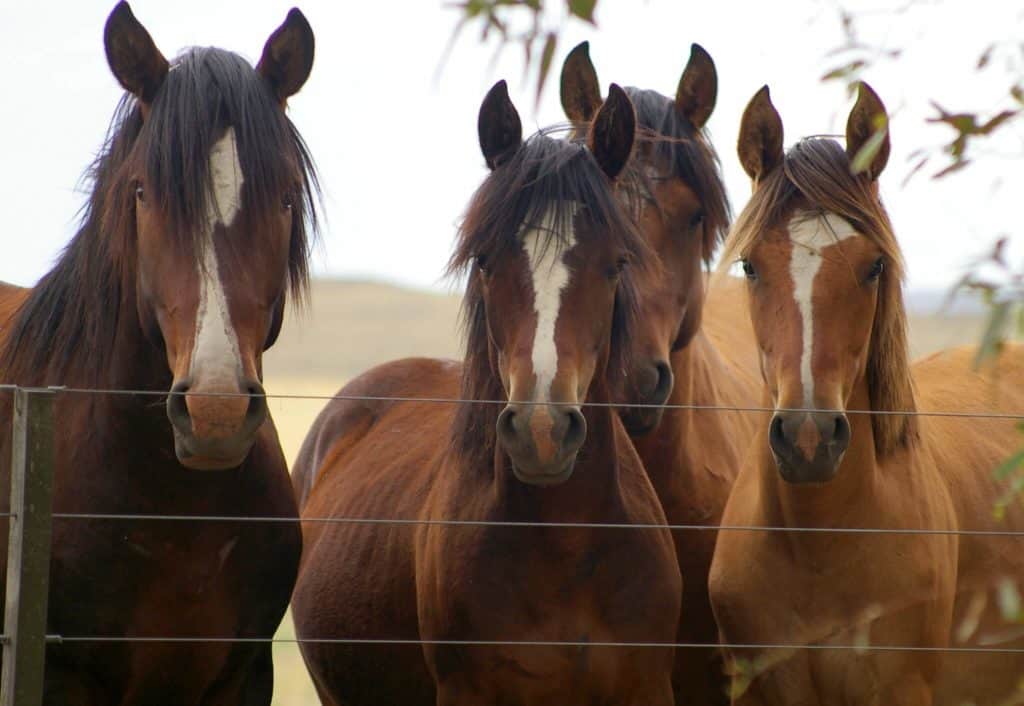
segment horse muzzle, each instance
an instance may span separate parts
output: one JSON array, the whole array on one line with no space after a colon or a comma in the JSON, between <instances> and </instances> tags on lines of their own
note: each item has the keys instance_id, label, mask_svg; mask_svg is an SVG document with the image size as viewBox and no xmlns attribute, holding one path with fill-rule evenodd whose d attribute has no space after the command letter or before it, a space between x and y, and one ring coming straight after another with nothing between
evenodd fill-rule
<instances>
[{"instance_id":1,"label":"horse muzzle","mask_svg":"<svg viewBox=\"0 0 1024 706\"><path fill-rule=\"evenodd\" d=\"M174 432L175 452L180 463L188 468L196 470L223 470L238 467L246 458L267 415L265 390L257 380L242 381L236 390L204 389L192 386L190 380L185 379L175 383L167 400L167 414Z\"/></svg>"}]
</instances>

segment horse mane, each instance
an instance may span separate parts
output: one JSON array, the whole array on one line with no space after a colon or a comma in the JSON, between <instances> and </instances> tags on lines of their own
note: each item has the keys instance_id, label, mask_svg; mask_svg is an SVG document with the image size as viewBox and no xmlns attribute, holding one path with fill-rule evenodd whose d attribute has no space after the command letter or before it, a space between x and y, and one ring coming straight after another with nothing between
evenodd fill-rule
<instances>
[{"instance_id":1,"label":"horse mane","mask_svg":"<svg viewBox=\"0 0 1024 706\"><path fill-rule=\"evenodd\" d=\"M866 373L871 410L883 413L871 415L876 451L883 458L917 438L916 404L910 370L906 314L902 294L905 266L889 217L877 193L877 185L862 175L852 175L846 151L834 139L815 137L801 140L788 151L781 166L762 179L747 205L738 217L724 250L720 267L727 268L738 259L747 256L757 240L788 218L795 200L802 198L816 211L833 213L845 219L860 233L877 245L885 257L886 267L880 279L877 307L872 327Z\"/></svg>"},{"instance_id":2,"label":"horse mane","mask_svg":"<svg viewBox=\"0 0 1024 706\"><path fill-rule=\"evenodd\" d=\"M319 189L314 163L299 133L281 109L270 87L242 57L218 48L192 48L176 58L144 121L137 98L127 93L116 107L103 147L83 177L92 190L81 216L81 225L51 271L42 278L13 318L7 348L0 353L0 368L6 382L21 384L109 384L117 333L124 316L138 316L127 305L134 301L136 281L135 185L144 175L147 192L157 198L172 245L193 253L213 191L208 159L212 147L227 126L233 126L244 178L242 198L248 219L269 218L279 207L283 194L291 194L295 207L289 251L289 291L300 302L308 291L310 234L316 234ZM233 248L253 247L253 243L230 243Z\"/></svg>"},{"instance_id":3,"label":"horse mane","mask_svg":"<svg viewBox=\"0 0 1024 706\"><path fill-rule=\"evenodd\" d=\"M625 87L625 91L635 106L639 127L638 136L642 144L650 145L654 166L669 165L673 176L679 177L691 188L703 207L704 223L704 239L702 251L705 265L709 265L720 244L724 242L731 220L731 209L721 174L720 160L711 143L705 130L698 130L678 110L673 100L653 90ZM640 193L651 193L646 183L647 177L641 170L640 160L633 158L628 176L623 182L628 194L634 197Z\"/></svg>"},{"instance_id":4,"label":"horse mane","mask_svg":"<svg viewBox=\"0 0 1024 706\"><path fill-rule=\"evenodd\" d=\"M609 181L584 143L553 139L549 128L527 139L509 161L491 172L472 197L457 235L455 249L446 268L449 276L469 275L462 306L462 323L465 347L460 406L452 425L453 446L469 461L471 468L491 468L496 441L495 425L502 406L493 402L508 398L491 355L479 262L495 260L519 243L522 231L545 221L554 227L543 229L547 236L540 249L564 244L576 214L584 209L596 227L575 232L578 238L595 237L608 238L606 247L626 253L630 261L619 282L614 309L607 369L595 371L595 376L604 375L615 387L630 367L630 334L638 313L636 292L629 272L655 265L654 259L635 225L622 210Z\"/></svg>"}]
</instances>

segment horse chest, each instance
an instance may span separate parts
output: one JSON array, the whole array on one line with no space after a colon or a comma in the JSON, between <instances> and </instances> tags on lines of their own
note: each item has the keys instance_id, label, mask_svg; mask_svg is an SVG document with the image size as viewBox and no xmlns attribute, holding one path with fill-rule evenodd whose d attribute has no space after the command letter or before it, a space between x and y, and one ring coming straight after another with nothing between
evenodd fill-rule
<instances>
[{"instance_id":1,"label":"horse chest","mask_svg":"<svg viewBox=\"0 0 1024 706\"><path fill-rule=\"evenodd\" d=\"M54 606L90 604L90 612L70 611L70 619L80 629L95 632L98 625L127 624L137 634L175 636L188 631L235 630L234 585L229 567L239 548L242 536L232 531L183 532L184 527L151 528L127 525L123 527L76 528L77 542L55 543L56 573L54 577L55 590L75 599L72 603L57 601ZM80 544L90 540L95 550L87 553L80 551ZM87 615L96 615L98 620L90 620Z\"/></svg>"}]
</instances>

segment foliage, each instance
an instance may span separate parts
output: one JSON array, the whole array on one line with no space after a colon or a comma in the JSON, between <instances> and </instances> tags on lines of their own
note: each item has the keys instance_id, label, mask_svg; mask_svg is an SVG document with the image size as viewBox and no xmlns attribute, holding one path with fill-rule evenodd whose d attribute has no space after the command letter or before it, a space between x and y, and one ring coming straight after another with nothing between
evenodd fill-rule
<instances>
[{"instance_id":1,"label":"foliage","mask_svg":"<svg viewBox=\"0 0 1024 706\"><path fill-rule=\"evenodd\" d=\"M595 12L598 0L563 0L545 5L545 0L462 0L449 5L461 13L449 42L449 50L467 25L478 25L481 29L480 41L485 42L493 35L498 35L499 41L495 58L511 43L520 45L524 53L524 72L529 72L535 57L539 57L536 82L536 100L538 104L549 75L561 32L569 20L581 21L596 27ZM562 7L563 13L553 22L550 4Z\"/></svg>"}]
</instances>

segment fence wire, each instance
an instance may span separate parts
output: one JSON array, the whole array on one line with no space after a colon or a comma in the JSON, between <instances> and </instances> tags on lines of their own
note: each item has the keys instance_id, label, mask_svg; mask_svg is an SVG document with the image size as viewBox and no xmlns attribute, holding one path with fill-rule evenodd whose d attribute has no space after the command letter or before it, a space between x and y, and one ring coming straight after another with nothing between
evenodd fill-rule
<instances>
[{"instance_id":1,"label":"fence wire","mask_svg":"<svg viewBox=\"0 0 1024 706\"><path fill-rule=\"evenodd\" d=\"M100 643L161 643L208 644L229 643L280 644L308 644L382 646L456 646L495 647L502 646L548 648L606 648L639 649L661 648L684 649L777 650L788 651L931 652L977 654L1024 654L1024 648L981 646L929 646L813 643L705 643L691 642L593 641L486 640L403 639L337 638L222 637L77 636L47 635L46 639L49 644Z\"/></svg>"},{"instance_id":2,"label":"fence wire","mask_svg":"<svg viewBox=\"0 0 1024 706\"><path fill-rule=\"evenodd\" d=\"M336 638L68 635L49 634L45 637L48 644L175 643L189 644L220 643L378 645L570 648L603 648L646 649L650 648L809 651L903 652L989 654L1024 654L1024 647L1006 647L991 645L930 646L821 643L742 643L562 641L523 640L476 640ZM545 522L400 518L328 517L287 517L58 512L52 518L65 520L197 522L304 523L481 527L697 531L751 531L820 534L1024 537L1024 530L907 528L803 527L744 525L726 525L575 522ZM0 383L0 393L21 389L80 395L110 395L166 397L177 394L210 397L264 397L268 399L374 402L378 403L477 404L507 405L509 400L475 400L458 398L358 395L273 394L253 395L246 393L175 393L168 391L133 389L95 389L59 386L36 388ZM827 410L811 408L782 408L748 405L653 404L604 402L556 403L517 400L517 404L610 408L653 409L755 413L798 412L823 412L979 419L1024 420L1024 412L967 412L935 410L892 411L854 410ZM17 513L0 513L0 518L16 519ZM0 645L9 643L7 635L0 635Z\"/></svg>"},{"instance_id":3,"label":"fence wire","mask_svg":"<svg viewBox=\"0 0 1024 706\"><path fill-rule=\"evenodd\" d=\"M663 404L625 402L604 402L584 401L580 403L530 400L515 400L516 405L535 406L628 409L647 409L763 413L791 412L920 417L936 417L982 419L1024 420L1024 411L998 412L969 412L949 410L875 410L810 408L806 407L771 407L760 405L708 405L683 403ZM303 400L453 404L508 405L509 399L468 399L464 398L361 395L339 394L335 395L270 393L261 394L218 392L176 392L161 390L86 388L51 386L36 388L0 383L0 391L13 391L17 389L48 391L57 393L161 397L180 396L226 398L263 398L269 400Z\"/></svg>"}]
</instances>

